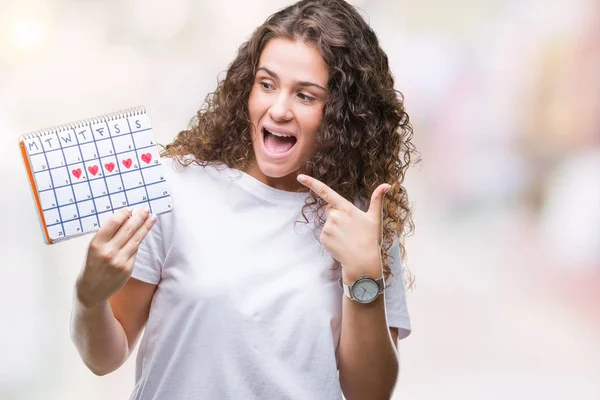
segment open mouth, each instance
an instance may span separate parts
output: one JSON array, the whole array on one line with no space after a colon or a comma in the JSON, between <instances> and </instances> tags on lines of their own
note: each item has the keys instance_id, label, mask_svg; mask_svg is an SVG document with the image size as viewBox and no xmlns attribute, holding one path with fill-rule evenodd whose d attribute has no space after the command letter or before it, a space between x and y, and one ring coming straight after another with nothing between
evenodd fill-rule
<instances>
[{"instance_id":1,"label":"open mouth","mask_svg":"<svg viewBox=\"0 0 600 400\"><path fill-rule=\"evenodd\" d=\"M297 142L297 138L293 136L284 134L277 132L268 130L263 127L263 137L264 143L266 150L271 153L278 154L282 154L287 152L292 149Z\"/></svg>"}]
</instances>

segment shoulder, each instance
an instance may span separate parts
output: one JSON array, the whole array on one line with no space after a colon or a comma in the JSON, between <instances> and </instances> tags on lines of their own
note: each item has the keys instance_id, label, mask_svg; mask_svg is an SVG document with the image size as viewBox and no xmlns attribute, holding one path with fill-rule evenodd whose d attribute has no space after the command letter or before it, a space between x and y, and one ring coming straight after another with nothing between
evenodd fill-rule
<instances>
[{"instance_id":1,"label":"shoulder","mask_svg":"<svg viewBox=\"0 0 600 400\"><path fill-rule=\"evenodd\" d=\"M216 201L215 197L218 197L221 192L220 188L229 181L227 178L231 173L226 167L218 163L212 163L205 165L200 165L192 158L181 158L161 157L162 173L169 191L172 196L174 210L190 207L194 210L198 205L198 200L205 202L211 198ZM212 195L207 196L208 192Z\"/></svg>"},{"instance_id":2,"label":"shoulder","mask_svg":"<svg viewBox=\"0 0 600 400\"><path fill-rule=\"evenodd\" d=\"M198 177L208 175L217 170L218 166L213 163L203 166L196 162L193 156L187 156L175 158L173 157L163 157L161 159L161 163L167 180L174 179L180 181L187 181L191 179L198 179Z\"/></svg>"}]
</instances>

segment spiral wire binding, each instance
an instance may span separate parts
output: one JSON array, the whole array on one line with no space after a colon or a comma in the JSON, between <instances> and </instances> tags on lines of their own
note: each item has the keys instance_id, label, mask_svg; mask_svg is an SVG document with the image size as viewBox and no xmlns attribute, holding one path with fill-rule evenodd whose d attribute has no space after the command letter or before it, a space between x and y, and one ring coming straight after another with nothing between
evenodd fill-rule
<instances>
[{"instance_id":1,"label":"spiral wire binding","mask_svg":"<svg viewBox=\"0 0 600 400\"><path fill-rule=\"evenodd\" d=\"M95 117L85 119L48 128L34 131L20 136L18 141L26 141L37 137L41 137L52 134L56 134L70 130L77 129L99 123L113 121L119 119L136 116L137 115L146 114L146 110L144 106L138 106L132 108Z\"/></svg>"}]
</instances>

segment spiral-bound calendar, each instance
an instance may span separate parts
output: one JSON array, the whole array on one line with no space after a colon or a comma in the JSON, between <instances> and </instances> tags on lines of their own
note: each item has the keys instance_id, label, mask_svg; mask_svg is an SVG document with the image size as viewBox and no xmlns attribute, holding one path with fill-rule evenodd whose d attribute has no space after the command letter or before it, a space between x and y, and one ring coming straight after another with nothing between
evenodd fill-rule
<instances>
[{"instance_id":1,"label":"spiral-bound calendar","mask_svg":"<svg viewBox=\"0 0 600 400\"><path fill-rule=\"evenodd\" d=\"M163 168L148 114L142 106L118 112L62 125L22 135L19 140L21 149L41 223L45 241L49 244L98 230L104 221L116 211L125 207L134 208L148 206L154 215L172 211L170 188L164 177Z\"/></svg>"}]
</instances>

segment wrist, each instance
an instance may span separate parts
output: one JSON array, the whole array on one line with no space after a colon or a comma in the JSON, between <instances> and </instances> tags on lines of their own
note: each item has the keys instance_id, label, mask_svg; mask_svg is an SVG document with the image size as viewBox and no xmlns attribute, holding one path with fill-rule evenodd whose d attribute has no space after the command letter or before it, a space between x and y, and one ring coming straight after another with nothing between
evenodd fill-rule
<instances>
[{"instance_id":1,"label":"wrist","mask_svg":"<svg viewBox=\"0 0 600 400\"><path fill-rule=\"evenodd\" d=\"M80 290L76 289L75 296L75 301L78 303L79 307L85 310L92 310L98 306L99 302L97 302L93 301L80 292Z\"/></svg>"},{"instance_id":2,"label":"wrist","mask_svg":"<svg viewBox=\"0 0 600 400\"><path fill-rule=\"evenodd\" d=\"M78 280L75 285L75 299L81 308L87 310L91 310L96 308L103 303L99 301L90 297L90 291L88 286L82 281Z\"/></svg>"},{"instance_id":3,"label":"wrist","mask_svg":"<svg viewBox=\"0 0 600 400\"><path fill-rule=\"evenodd\" d=\"M362 265L348 265L346 266L342 265L342 278L345 283L351 284L357 280L362 276L366 276L375 279L377 279L383 276L383 270L379 260L375 264L375 262L366 263Z\"/></svg>"}]
</instances>

